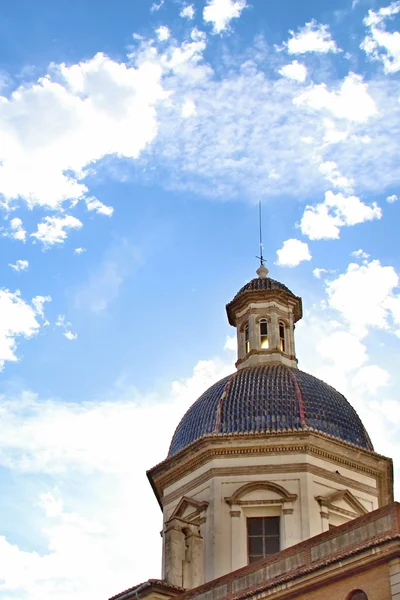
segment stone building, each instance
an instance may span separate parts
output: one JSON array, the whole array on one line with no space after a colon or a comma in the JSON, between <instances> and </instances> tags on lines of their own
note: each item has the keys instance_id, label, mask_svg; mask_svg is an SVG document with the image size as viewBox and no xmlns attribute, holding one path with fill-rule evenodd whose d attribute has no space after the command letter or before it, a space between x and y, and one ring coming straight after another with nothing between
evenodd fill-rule
<instances>
[{"instance_id":1,"label":"stone building","mask_svg":"<svg viewBox=\"0 0 400 600\"><path fill-rule=\"evenodd\" d=\"M243 287L226 307L229 323L237 329L238 355L236 372L211 386L189 409L177 427L166 459L147 473L163 514L163 551L162 580L151 580L116 595L114 600L145 599L211 600L257 598L280 599L400 600L400 505L393 503L392 460L376 453L361 420L346 398L329 385L297 368L294 331L296 322L302 317L302 300L282 284L270 278L267 269L261 264L256 277Z\"/></svg>"}]
</instances>

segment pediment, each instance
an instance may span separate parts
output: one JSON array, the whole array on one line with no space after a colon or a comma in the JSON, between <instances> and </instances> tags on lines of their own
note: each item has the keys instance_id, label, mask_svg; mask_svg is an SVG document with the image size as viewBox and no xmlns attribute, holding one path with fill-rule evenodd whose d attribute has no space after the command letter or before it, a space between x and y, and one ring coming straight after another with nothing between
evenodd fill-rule
<instances>
[{"instance_id":1,"label":"pediment","mask_svg":"<svg viewBox=\"0 0 400 600\"><path fill-rule=\"evenodd\" d=\"M256 504L261 502L274 504L282 504L288 502L293 502L297 499L297 495L291 494L283 487L273 482L263 481L259 482L252 482L244 485L234 492L234 494L230 497L224 499L230 505L247 505Z\"/></svg>"},{"instance_id":2,"label":"pediment","mask_svg":"<svg viewBox=\"0 0 400 600\"><path fill-rule=\"evenodd\" d=\"M209 503L205 501L200 502L191 498L184 496L179 502L172 514L170 520L177 518L186 521L190 522L194 522L198 521L207 508Z\"/></svg>"},{"instance_id":3,"label":"pediment","mask_svg":"<svg viewBox=\"0 0 400 600\"><path fill-rule=\"evenodd\" d=\"M368 513L368 511L359 500L355 497L353 493L347 489L343 490L340 490L326 496L317 496L316 499L321 506L328 508L328 510L349 516L355 518Z\"/></svg>"}]
</instances>

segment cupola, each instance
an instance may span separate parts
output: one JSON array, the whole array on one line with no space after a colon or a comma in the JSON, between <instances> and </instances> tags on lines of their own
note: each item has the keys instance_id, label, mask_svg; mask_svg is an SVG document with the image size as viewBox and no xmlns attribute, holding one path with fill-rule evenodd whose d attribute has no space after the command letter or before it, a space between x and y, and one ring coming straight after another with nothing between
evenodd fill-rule
<instances>
[{"instance_id":1,"label":"cupola","mask_svg":"<svg viewBox=\"0 0 400 600\"><path fill-rule=\"evenodd\" d=\"M235 366L239 369L262 364L281 364L291 367L297 367L297 359L295 353L294 330L295 324L302 316L302 301L300 297L296 296L284 285L268 276L269 271L262 263L257 271L258 277L252 280L240 289L233 299L226 307L229 323L237 329L238 349L238 359Z\"/></svg>"}]
</instances>

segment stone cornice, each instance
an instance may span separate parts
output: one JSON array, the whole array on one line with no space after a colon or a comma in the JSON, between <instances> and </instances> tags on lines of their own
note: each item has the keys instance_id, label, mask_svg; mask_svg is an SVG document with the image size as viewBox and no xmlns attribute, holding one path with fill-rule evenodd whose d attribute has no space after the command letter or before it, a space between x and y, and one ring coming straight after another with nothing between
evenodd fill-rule
<instances>
[{"instance_id":1,"label":"stone cornice","mask_svg":"<svg viewBox=\"0 0 400 600\"><path fill-rule=\"evenodd\" d=\"M240 296L236 297L226 305L226 308L229 324L236 327L236 313L244 308L251 303L255 303L267 300L275 300L279 303L283 303L292 307L294 315L294 322L296 322L302 318L302 299L289 291L278 289L273 289L269 290L250 290L243 292Z\"/></svg>"},{"instance_id":2,"label":"stone cornice","mask_svg":"<svg viewBox=\"0 0 400 600\"><path fill-rule=\"evenodd\" d=\"M285 474L289 475L306 472L328 480L335 484L344 485L351 487L372 496L379 497L377 489L370 486L345 477L336 473L308 463L286 463L279 465L261 465L239 466L212 468L178 488L166 496L162 500L162 505L166 506L204 483L215 477L224 477L249 475L250 476Z\"/></svg>"},{"instance_id":3,"label":"stone cornice","mask_svg":"<svg viewBox=\"0 0 400 600\"><path fill-rule=\"evenodd\" d=\"M319 432L308 431L287 432L237 435L213 434L196 441L178 453L152 468L147 474L160 505L164 489L202 466L214 458L234 458L246 456L266 456L272 454L309 454L363 474L370 476L380 482L379 487L383 489L379 504L384 504L393 500L392 489L393 473L391 459L381 456L374 452L366 450Z\"/></svg>"},{"instance_id":4,"label":"stone cornice","mask_svg":"<svg viewBox=\"0 0 400 600\"><path fill-rule=\"evenodd\" d=\"M280 350L279 348L275 347L276 348L264 349L254 348L249 351L244 357L237 360L235 364L237 368L242 364L246 362L252 356L258 355L261 356L268 356L275 355L286 358L293 361L298 362L296 356L292 354L290 355ZM281 360L277 359L275 364L281 364ZM267 364L273 364L272 362Z\"/></svg>"}]
</instances>

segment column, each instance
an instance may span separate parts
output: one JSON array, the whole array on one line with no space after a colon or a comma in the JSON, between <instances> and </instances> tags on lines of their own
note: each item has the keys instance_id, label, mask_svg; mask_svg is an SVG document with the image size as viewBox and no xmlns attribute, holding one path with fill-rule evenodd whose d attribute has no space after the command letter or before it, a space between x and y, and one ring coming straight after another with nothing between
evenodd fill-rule
<instances>
[{"instance_id":1,"label":"column","mask_svg":"<svg viewBox=\"0 0 400 600\"><path fill-rule=\"evenodd\" d=\"M279 348L279 322L277 313L273 311L271 311L270 331L269 336L269 347L270 349L274 349Z\"/></svg>"},{"instance_id":2,"label":"column","mask_svg":"<svg viewBox=\"0 0 400 600\"><path fill-rule=\"evenodd\" d=\"M240 536L241 514L240 506L232 505L230 513L231 517L231 572L243 566L241 561L240 550Z\"/></svg>"},{"instance_id":3,"label":"column","mask_svg":"<svg viewBox=\"0 0 400 600\"><path fill-rule=\"evenodd\" d=\"M285 502L282 506L282 510L281 517L282 521L281 530L281 550L285 549L302 541L301 539L298 539L298 535L294 520L294 510L293 503L289 502Z\"/></svg>"},{"instance_id":4,"label":"column","mask_svg":"<svg viewBox=\"0 0 400 600\"><path fill-rule=\"evenodd\" d=\"M250 346L250 350L259 349L259 337L258 326L256 322L256 316L254 315L250 315L249 318L249 332Z\"/></svg>"},{"instance_id":5,"label":"column","mask_svg":"<svg viewBox=\"0 0 400 600\"><path fill-rule=\"evenodd\" d=\"M167 523L164 532L164 545L165 567L165 578L168 583L182 587L183 583L183 576L182 567L185 556L185 539L182 528L175 518L173 520Z\"/></svg>"},{"instance_id":6,"label":"column","mask_svg":"<svg viewBox=\"0 0 400 600\"><path fill-rule=\"evenodd\" d=\"M198 586L204 583L204 572L203 549L203 539L198 531L196 527L191 527L186 536L186 547L184 573L183 583L183 587L190 589Z\"/></svg>"},{"instance_id":7,"label":"column","mask_svg":"<svg viewBox=\"0 0 400 600\"><path fill-rule=\"evenodd\" d=\"M329 530L329 511L327 507L322 505L321 505L320 509L321 521L321 531L324 532Z\"/></svg>"},{"instance_id":8,"label":"column","mask_svg":"<svg viewBox=\"0 0 400 600\"><path fill-rule=\"evenodd\" d=\"M289 316L289 327L287 332L288 346L287 353L292 356L295 356L294 334L294 328L293 315L292 312Z\"/></svg>"},{"instance_id":9,"label":"column","mask_svg":"<svg viewBox=\"0 0 400 600\"><path fill-rule=\"evenodd\" d=\"M237 327L237 358L240 359L244 356L243 347L243 338L244 336L243 331L241 331L240 327Z\"/></svg>"}]
</instances>

